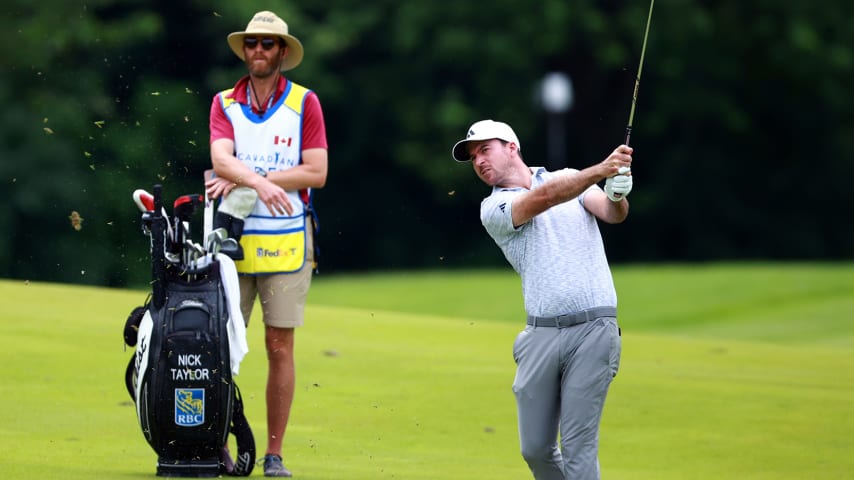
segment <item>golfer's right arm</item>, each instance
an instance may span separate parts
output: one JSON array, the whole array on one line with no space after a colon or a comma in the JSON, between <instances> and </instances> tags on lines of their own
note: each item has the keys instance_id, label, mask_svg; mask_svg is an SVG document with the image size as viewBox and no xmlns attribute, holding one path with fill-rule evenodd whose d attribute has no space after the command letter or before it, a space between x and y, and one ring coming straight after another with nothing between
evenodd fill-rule
<instances>
[{"instance_id":1,"label":"golfer's right arm","mask_svg":"<svg viewBox=\"0 0 854 480\"><path fill-rule=\"evenodd\" d=\"M598 164L568 175L562 175L547 182L540 187L529 191L517 197L513 204L512 213L514 227L518 227L526 223L539 214L554 206L577 197L590 187L611 176L617 175L620 167L631 167L631 148L622 144L614 150L607 158ZM605 221L613 220L609 216Z\"/></svg>"}]
</instances>

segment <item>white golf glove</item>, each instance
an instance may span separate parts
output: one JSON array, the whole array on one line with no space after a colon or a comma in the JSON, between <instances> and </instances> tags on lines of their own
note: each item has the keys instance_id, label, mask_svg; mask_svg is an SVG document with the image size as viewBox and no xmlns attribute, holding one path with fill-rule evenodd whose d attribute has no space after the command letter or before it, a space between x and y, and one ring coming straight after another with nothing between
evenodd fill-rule
<instances>
[{"instance_id":1,"label":"white golf glove","mask_svg":"<svg viewBox=\"0 0 854 480\"><path fill-rule=\"evenodd\" d=\"M618 171L618 175L606 179L606 181L604 189L609 199L614 202L618 202L630 193L633 185L632 176L626 174L630 174L630 168L626 167L621 167Z\"/></svg>"}]
</instances>

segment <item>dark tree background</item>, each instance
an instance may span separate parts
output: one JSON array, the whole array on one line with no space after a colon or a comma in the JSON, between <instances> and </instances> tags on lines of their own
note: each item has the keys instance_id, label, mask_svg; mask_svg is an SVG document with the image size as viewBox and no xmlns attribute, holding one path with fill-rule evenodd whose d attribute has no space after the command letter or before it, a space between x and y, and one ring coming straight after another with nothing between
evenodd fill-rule
<instances>
[{"instance_id":1,"label":"dark tree background","mask_svg":"<svg viewBox=\"0 0 854 480\"><path fill-rule=\"evenodd\" d=\"M131 191L162 183L168 198L202 191L201 173L209 164L207 116L213 93L232 85L246 70L225 44L226 34L243 29L255 10L268 7L281 15L306 48L305 62L287 76L317 91L324 108L331 148L328 186L315 194L321 221L322 272L392 269L485 267L505 262L478 222L479 202L489 192L467 165L453 162L449 150L473 122L488 117L512 124L520 138L528 164L549 164L549 126L559 125L565 151L556 166L582 168L599 161L623 140L649 4L641 0L493 0L487 10L473 0L270 2L266 6L220 1L45 0L38 3L10 0L0 7L0 38L3 72L0 88L0 176L6 199L0 203L0 277L113 286L143 285L148 279L148 239L142 235ZM659 0L655 6L633 129L635 190L630 197L633 213L624 225L602 227L612 262L735 260L851 260L854 231L847 191L854 155L847 144L854 135L854 34L849 25L854 6L843 0L816 2ZM560 125L544 111L539 98L539 83L548 72L563 72L572 80L575 101ZM72 211L84 219L79 231L72 227Z\"/></svg>"}]
</instances>

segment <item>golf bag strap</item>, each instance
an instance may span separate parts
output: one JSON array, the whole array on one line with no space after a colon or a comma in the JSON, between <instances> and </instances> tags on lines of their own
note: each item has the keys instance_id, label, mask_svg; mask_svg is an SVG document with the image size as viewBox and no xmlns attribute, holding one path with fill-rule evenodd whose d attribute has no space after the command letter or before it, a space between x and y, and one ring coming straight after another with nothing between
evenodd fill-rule
<instances>
[{"instance_id":1,"label":"golf bag strap","mask_svg":"<svg viewBox=\"0 0 854 480\"><path fill-rule=\"evenodd\" d=\"M135 355L131 355L125 374L125 381L127 390L130 396L132 401L135 402L135 389L133 380L133 376L135 367Z\"/></svg>"},{"instance_id":2,"label":"golf bag strap","mask_svg":"<svg viewBox=\"0 0 854 480\"><path fill-rule=\"evenodd\" d=\"M249 476L254 468L256 455L254 437L245 415L241 393L235 382L234 389L235 394L230 431L236 438L238 455L234 463L234 470L228 474L234 476Z\"/></svg>"},{"instance_id":3,"label":"golf bag strap","mask_svg":"<svg viewBox=\"0 0 854 480\"><path fill-rule=\"evenodd\" d=\"M125 345L135 347L138 340L138 332L141 321L149 307L151 300L151 294L149 294L142 306L135 307L129 315L126 321L123 333ZM135 388L133 378L136 355L134 352L130 359L125 374L125 381L127 389L131 399L135 401Z\"/></svg>"}]
</instances>

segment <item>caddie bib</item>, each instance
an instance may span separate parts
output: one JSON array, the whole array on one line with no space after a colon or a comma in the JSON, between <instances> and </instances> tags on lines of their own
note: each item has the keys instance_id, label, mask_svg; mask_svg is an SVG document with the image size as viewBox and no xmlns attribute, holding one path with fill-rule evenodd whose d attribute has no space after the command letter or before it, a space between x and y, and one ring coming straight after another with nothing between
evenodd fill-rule
<instances>
[{"instance_id":1,"label":"caddie bib","mask_svg":"<svg viewBox=\"0 0 854 480\"><path fill-rule=\"evenodd\" d=\"M235 156L255 172L269 172L289 169L301 164L301 145L302 123L304 99L310 90L288 80L283 94L262 116L253 112L250 105L241 104L227 97L231 89L220 92L219 96L226 114L234 128ZM244 229L240 242L244 251L244 260L234 262L239 273L252 275L296 272L303 267L306 257L306 205L298 191L286 191L294 212L289 216L273 215L262 201L257 200L252 212L245 220Z\"/></svg>"}]
</instances>

